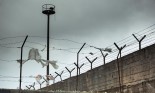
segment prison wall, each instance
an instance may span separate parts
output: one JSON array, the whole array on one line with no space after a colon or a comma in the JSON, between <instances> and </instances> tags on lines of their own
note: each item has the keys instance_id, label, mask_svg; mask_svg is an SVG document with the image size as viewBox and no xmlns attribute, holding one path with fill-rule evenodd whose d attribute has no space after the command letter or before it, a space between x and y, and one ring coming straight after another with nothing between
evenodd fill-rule
<instances>
[{"instance_id":1,"label":"prison wall","mask_svg":"<svg viewBox=\"0 0 155 93\"><path fill-rule=\"evenodd\" d=\"M0 93L88 93L90 92L86 92L72 91L51 91L37 90L21 90L21 92L19 92L19 89L0 89Z\"/></svg>"},{"instance_id":2,"label":"prison wall","mask_svg":"<svg viewBox=\"0 0 155 93\"><path fill-rule=\"evenodd\" d=\"M124 93L150 93L148 92L145 91L154 91L154 92L149 92L151 93L155 93L155 92L154 87L155 89L155 44L145 48L127 55L122 57L117 60L114 60L106 64L93 69L88 71L87 72L80 75L79 74L78 81L78 88L75 86L77 86L77 82L76 81L77 77L75 76L67 79L62 82L58 82L42 89L43 90L57 90L72 91L76 90L76 88L80 91L97 91L107 93L115 93L119 91L120 87L121 86L124 92ZM118 69L119 67L119 71Z\"/></svg>"}]
</instances>

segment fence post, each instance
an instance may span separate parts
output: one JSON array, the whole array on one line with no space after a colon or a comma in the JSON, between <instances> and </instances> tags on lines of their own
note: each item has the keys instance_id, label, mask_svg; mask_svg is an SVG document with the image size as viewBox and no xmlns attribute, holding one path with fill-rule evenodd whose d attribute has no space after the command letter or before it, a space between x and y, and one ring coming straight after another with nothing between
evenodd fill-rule
<instances>
[{"instance_id":1,"label":"fence post","mask_svg":"<svg viewBox=\"0 0 155 93\"><path fill-rule=\"evenodd\" d=\"M114 44L119 51L118 55L117 56L117 63L118 73L119 83L119 87L120 93L123 93L123 88L122 86L123 84L122 85L123 81L122 82L123 79L121 81L122 73L120 72L123 72L123 67L121 66L120 65L118 59L119 61L119 54L121 59L121 54L122 50L126 47L126 43L124 46L120 47L118 47L118 46L114 41ZM121 67L121 69L119 68Z\"/></svg>"},{"instance_id":2,"label":"fence post","mask_svg":"<svg viewBox=\"0 0 155 93\"><path fill-rule=\"evenodd\" d=\"M102 49L99 49L102 55L103 59L104 66L105 64L105 59L108 54L107 52L105 55L104 55L102 51Z\"/></svg>"},{"instance_id":3,"label":"fence post","mask_svg":"<svg viewBox=\"0 0 155 93\"><path fill-rule=\"evenodd\" d=\"M109 53L113 51L109 48L105 48L104 50L102 48L98 48L93 46L90 47L92 47L99 50L101 52L103 59L103 65L104 65L106 60L105 59L108 54L107 52L105 55L104 55L102 51L105 51L109 52Z\"/></svg>"},{"instance_id":4,"label":"fence post","mask_svg":"<svg viewBox=\"0 0 155 93\"><path fill-rule=\"evenodd\" d=\"M87 43L84 43L80 49L77 54L77 72L76 83L77 81L76 86L76 91L78 91L78 73L81 71L78 71L79 67L78 69L79 65L78 67L79 63L79 54L82 49L85 45Z\"/></svg>"},{"instance_id":5,"label":"fence post","mask_svg":"<svg viewBox=\"0 0 155 93\"><path fill-rule=\"evenodd\" d=\"M64 71L63 70L60 74L56 72L55 72L60 78L62 82L62 75Z\"/></svg>"},{"instance_id":6,"label":"fence post","mask_svg":"<svg viewBox=\"0 0 155 93\"><path fill-rule=\"evenodd\" d=\"M87 58L89 57L85 57L91 65L91 71L93 67L92 65L93 63L97 58L97 57L91 61Z\"/></svg>"},{"instance_id":7,"label":"fence post","mask_svg":"<svg viewBox=\"0 0 155 93\"><path fill-rule=\"evenodd\" d=\"M75 63L74 63L77 68L79 69L79 73L78 73L80 76L80 70L84 64L83 62L83 64L79 66Z\"/></svg>"},{"instance_id":8,"label":"fence post","mask_svg":"<svg viewBox=\"0 0 155 93\"><path fill-rule=\"evenodd\" d=\"M65 67L70 74L70 79L71 77L71 75L72 71L76 68L74 68L71 70L70 70L66 67Z\"/></svg>"},{"instance_id":9,"label":"fence post","mask_svg":"<svg viewBox=\"0 0 155 93\"><path fill-rule=\"evenodd\" d=\"M140 40L133 34L132 34L138 42L139 44L139 50L141 50L141 44L142 40L147 36L145 34Z\"/></svg>"},{"instance_id":10,"label":"fence post","mask_svg":"<svg viewBox=\"0 0 155 93\"><path fill-rule=\"evenodd\" d=\"M126 47L126 43L123 47L118 47L118 46L114 41L114 44L117 48L119 51L120 57L121 59L121 55L122 49L124 49Z\"/></svg>"}]
</instances>

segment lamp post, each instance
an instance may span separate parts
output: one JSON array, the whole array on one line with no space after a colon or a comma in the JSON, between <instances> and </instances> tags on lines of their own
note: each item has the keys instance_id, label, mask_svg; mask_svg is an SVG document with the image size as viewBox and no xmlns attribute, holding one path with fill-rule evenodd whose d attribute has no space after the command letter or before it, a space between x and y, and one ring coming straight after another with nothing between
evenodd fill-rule
<instances>
[{"instance_id":1,"label":"lamp post","mask_svg":"<svg viewBox=\"0 0 155 93\"><path fill-rule=\"evenodd\" d=\"M47 60L49 60L49 47L50 43L49 45L50 42L50 38L49 40L50 36L50 15L56 14L55 13L55 6L52 4L44 4L42 7L42 13L46 15L47 15ZM49 75L49 63L47 66L47 75ZM47 85L48 85L48 84L47 83Z\"/></svg>"}]
</instances>

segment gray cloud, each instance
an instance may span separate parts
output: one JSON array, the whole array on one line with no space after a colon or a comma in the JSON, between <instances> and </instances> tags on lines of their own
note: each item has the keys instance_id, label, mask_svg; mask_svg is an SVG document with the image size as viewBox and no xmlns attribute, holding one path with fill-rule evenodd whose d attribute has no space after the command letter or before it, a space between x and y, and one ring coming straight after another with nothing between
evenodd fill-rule
<instances>
[{"instance_id":1,"label":"gray cloud","mask_svg":"<svg viewBox=\"0 0 155 93\"><path fill-rule=\"evenodd\" d=\"M53 37L61 37L69 35L70 36L77 36L81 37L92 36L96 34L106 32L104 31L111 32L116 32L121 29L123 30L132 24L132 22L135 22L148 17L153 17L154 15L153 11L154 7L154 0L150 0L146 2L145 0L127 0L111 1L107 0L89 1L88 0L82 1L74 1L69 0L65 1L53 1L56 6L56 13L55 17L53 16L51 20L51 30ZM39 34L47 35L43 32L46 31L46 16L44 16L41 12L41 6L43 3L35 1L25 2L27 1L5 1L1 0L5 7L1 10L3 14L3 18L0 24L4 27L1 27L2 31L3 31L7 32L11 34L10 30L14 30L11 32L14 33L23 34L23 32L26 34L34 34L32 35ZM99 27L101 30L96 31ZM38 6L33 4L38 3ZM9 28L6 27L7 24Z\"/></svg>"},{"instance_id":2,"label":"gray cloud","mask_svg":"<svg viewBox=\"0 0 155 93\"><path fill-rule=\"evenodd\" d=\"M121 29L123 30L132 24L132 22L135 22L150 16L154 15L155 14L148 11L148 10L152 11L152 8L148 7L148 6L153 3L145 3L145 1L139 0L130 0L123 1L125 0L120 0L120 2L116 1L92 1L88 3L88 1L84 1L81 3L80 4L75 2L70 4L66 7L63 8L65 9L61 11L58 6L58 12L56 15L56 20L58 25L54 28L54 31L56 31L57 35L60 35L60 37L64 35L75 35L84 36L97 34L96 33L95 29L100 28L101 28L106 31L114 32ZM66 12L65 13L61 15L61 13L59 14L60 11ZM94 31L91 30L94 29ZM141 14L143 15L138 15ZM100 33L102 32L97 32Z\"/></svg>"}]
</instances>

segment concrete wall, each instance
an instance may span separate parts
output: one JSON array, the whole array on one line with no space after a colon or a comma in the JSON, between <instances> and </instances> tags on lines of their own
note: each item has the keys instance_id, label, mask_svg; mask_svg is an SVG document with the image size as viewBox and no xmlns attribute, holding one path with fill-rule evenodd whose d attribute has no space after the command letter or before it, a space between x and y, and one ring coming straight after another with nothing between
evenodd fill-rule
<instances>
[{"instance_id":1,"label":"concrete wall","mask_svg":"<svg viewBox=\"0 0 155 93\"><path fill-rule=\"evenodd\" d=\"M87 93L89 92L85 92L73 91L50 91L36 90L21 90L21 93ZM19 89L0 89L0 93L19 93Z\"/></svg>"},{"instance_id":2,"label":"concrete wall","mask_svg":"<svg viewBox=\"0 0 155 93\"><path fill-rule=\"evenodd\" d=\"M0 89L0 93L19 93L19 90L17 89ZM54 92L42 91L29 90L22 90L21 93L54 93ZM55 92L55 93L56 93L57 92Z\"/></svg>"},{"instance_id":3,"label":"concrete wall","mask_svg":"<svg viewBox=\"0 0 155 93\"><path fill-rule=\"evenodd\" d=\"M137 51L121 58L117 61L118 60L115 60L111 62L96 68L83 74L79 75L79 83L78 90L83 91L99 91L105 93L107 93L104 91L108 91L108 93L117 93L117 91L119 91L120 84L119 84L118 65L117 63L119 63L120 73L120 78L121 84L125 93L149 93L145 91L154 91L154 92L149 92L151 93L155 93L155 91L154 90L153 90L155 86L154 82L155 78L155 45L151 45L151 46L145 48L139 51ZM72 77L72 78L67 79L62 82L54 83L56 84L51 85L48 87L43 88L43 90L67 90L65 91L72 90L76 90L76 77ZM144 86L146 87L144 90ZM149 82L152 81L152 83Z\"/></svg>"}]
</instances>

